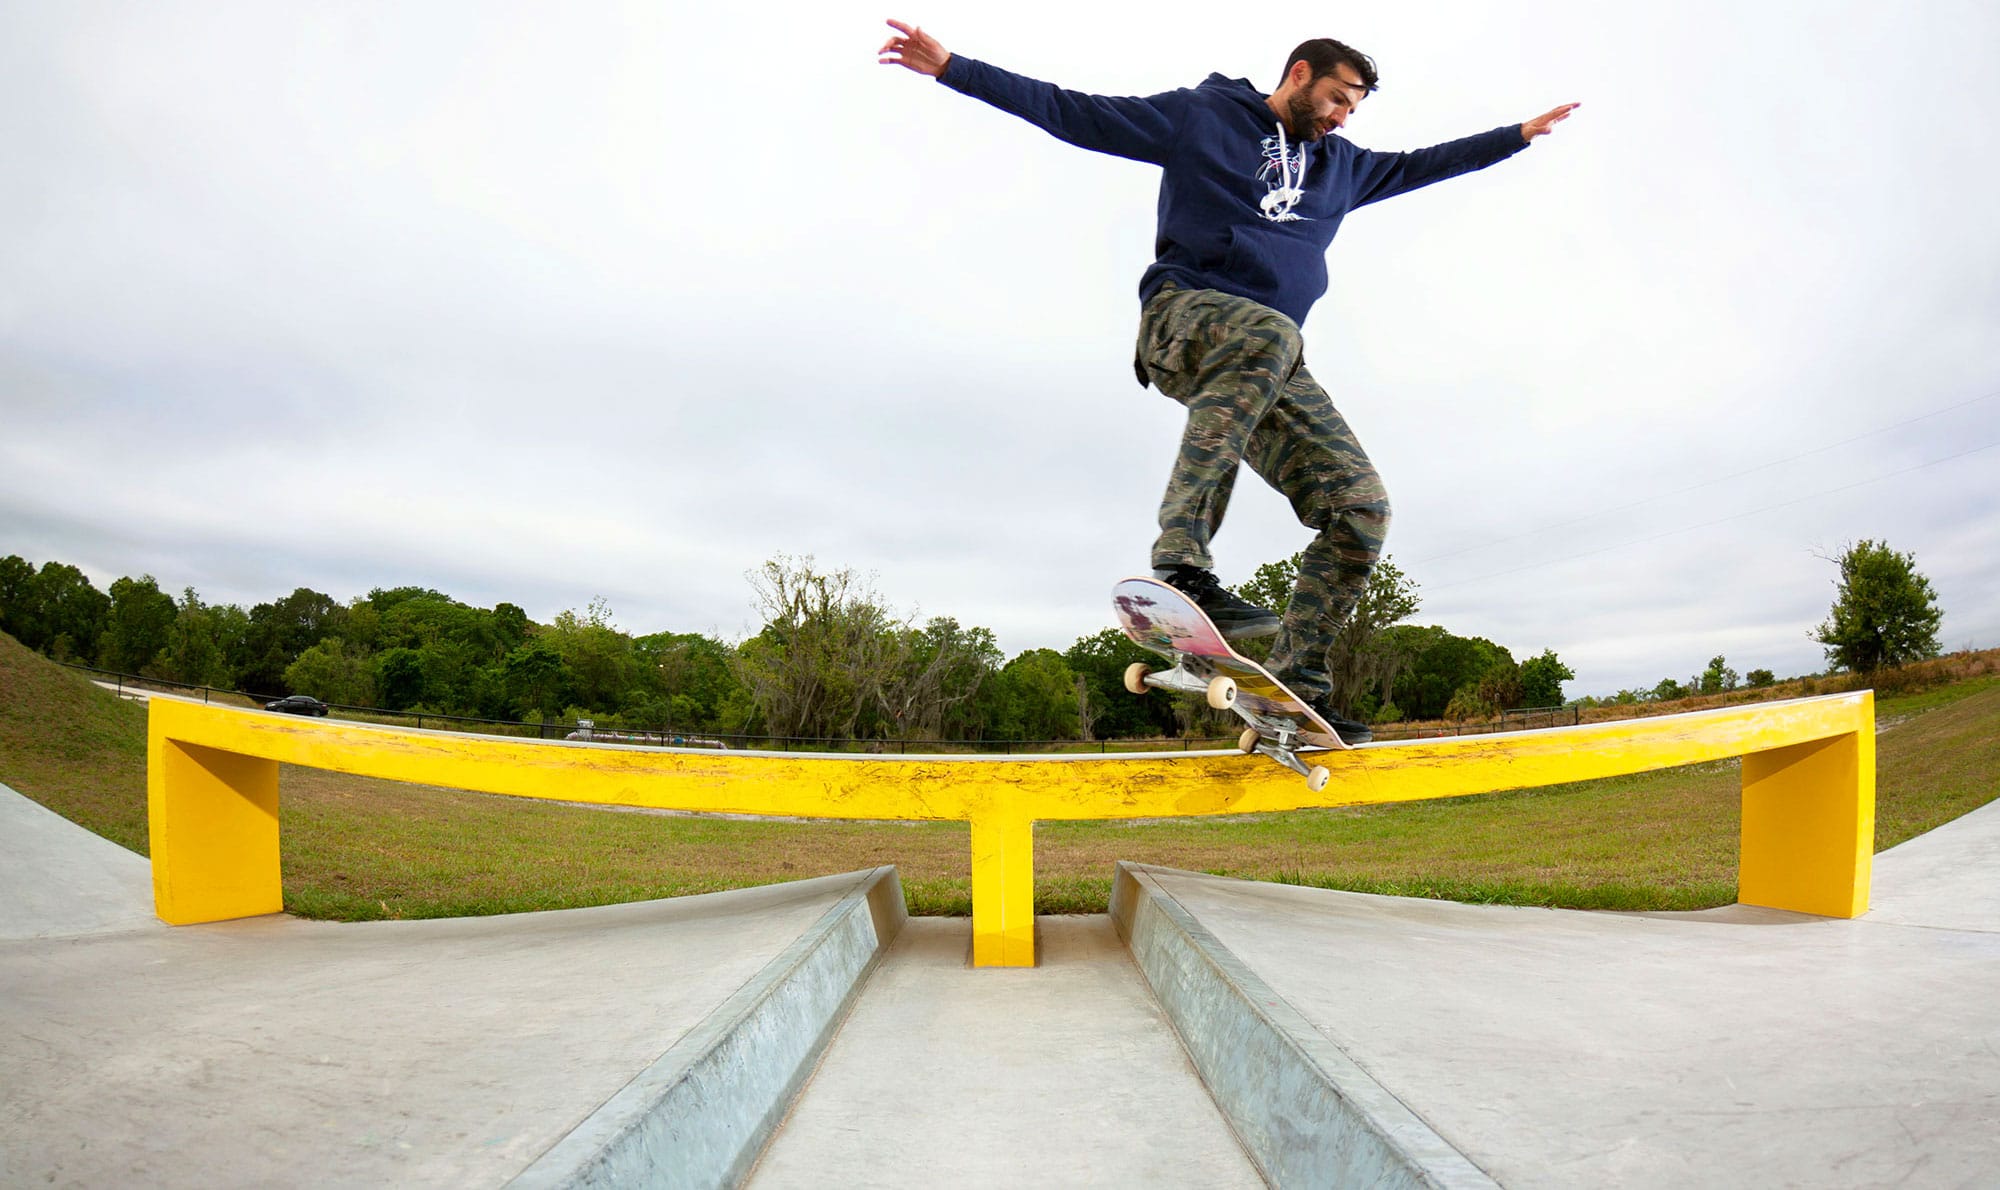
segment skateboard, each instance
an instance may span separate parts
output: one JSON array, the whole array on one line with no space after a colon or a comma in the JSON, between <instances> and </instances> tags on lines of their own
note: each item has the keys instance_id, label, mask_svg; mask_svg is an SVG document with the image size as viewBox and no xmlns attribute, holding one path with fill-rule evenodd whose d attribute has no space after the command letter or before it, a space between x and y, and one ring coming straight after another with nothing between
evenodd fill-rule
<instances>
[{"instance_id":1,"label":"skateboard","mask_svg":"<svg viewBox=\"0 0 2000 1190\"><path fill-rule=\"evenodd\" d=\"M1174 667L1156 671L1142 662L1129 666L1123 678L1128 691L1142 695L1150 688L1205 694L1209 706L1232 711L1248 725L1237 742L1244 753L1261 753L1305 777L1309 789L1318 793L1331 776L1324 766L1310 765L1299 756L1302 745L1341 751L1349 747L1330 725L1259 664L1234 652L1206 614L1183 593L1155 579L1134 577L1119 581L1113 588L1113 606L1125 634L1136 643L1169 659Z\"/></svg>"}]
</instances>

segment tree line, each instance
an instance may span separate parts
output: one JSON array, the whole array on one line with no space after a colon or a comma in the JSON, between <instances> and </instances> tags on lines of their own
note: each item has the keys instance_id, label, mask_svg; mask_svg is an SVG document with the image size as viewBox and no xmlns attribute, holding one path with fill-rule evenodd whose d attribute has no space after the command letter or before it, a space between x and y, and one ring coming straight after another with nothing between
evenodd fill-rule
<instances>
[{"instance_id":1,"label":"tree line","mask_svg":"<svg viewBox=\"0 0 2000 1190\"><path fill-rule=\"evenodd\" d=\"M307 587L251 608L205 602L192 587L172 596L151 576L121 578L100 592L75 565L0 558L0 629L53 658L168 681L272 695L297 692L343 706L533 722L592 719L598 727L831 740L1068 740L1229 733L1229 721L1192 698L1128 695L1121 680L1128 664L1158 660L1112 627L1078 638L1068 649L1035 648L1007 658L990 630L940 615L919 622L900 614L863 576L804 558L777 556L748 575L762 628L740 643L694 633L626 634L601 599L538 624L512 602L481 609L426 587L379 588L345 602ZM1569 672L1551 651L1518 666L1507 649L1482 638L1402 624L1419 606L1414 585L1386 560L1331 658L1341 699L1373 721L1485 714L1521 705L1556 705ZM1243 592L1282 610L1299 560L1295 557L1261 567Z\"/></svg>"},{"instance_id":2,"label":"tree line","mask_svg":"<svg viewBox=\"0 0 2000 1190\"><path fill-rule=\"evenodd\" d=\"M864 576L803 557L776 556L748 575L762 628L739 643L693 633L630 634L615 627L602 599L539 624L512 602L477 608L428 587L379 588L344 601L307 588L253 607L206 603L191 586L172 596L150 575L120 578L100 592L77 567L53 560L37 566L16 555L0 559L0 630L53 658L168 681L269 695L301 692L341 706L534 722L593 719L600 728L830 740L1071 740L1231 733L1233 721L1194 698L1126 694L1121 677L1128 664L1158 659L1109 626L1062 649L1036 648L1006 658L991 631L942 615L921 621L898 613ZM1417 585L1385 557L1328 656L1337 702L1368 722L1489 718L1511 708L1560 705L1572 673L1550 649L1520 662L1496 642L1409 622L1421 608ZM1863 665L1936 655L1936 601L1908 557L1866 541L1844 558L1842 596L1821 632L1830 653ZM1259 567L1238 592L1282 612L1300 562L1298 555ZM1679 697L1690 690L1733 689L1738 676L1718 657L1686 686L1671 678L1649 692L1621 691L1614 701ZM1750 685L1770 682L1769 671L1751 671ZM1900 620L1884 629L1883 608Z\"/></svg>"}]
</instances>

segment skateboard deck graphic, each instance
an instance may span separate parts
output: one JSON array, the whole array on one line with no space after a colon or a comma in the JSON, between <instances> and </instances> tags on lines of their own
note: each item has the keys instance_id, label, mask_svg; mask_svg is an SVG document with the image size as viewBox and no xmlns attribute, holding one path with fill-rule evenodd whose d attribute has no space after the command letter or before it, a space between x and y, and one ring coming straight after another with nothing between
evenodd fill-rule
<instances>
[{"instance_id":1,"label":"skateboard deck graphic","mask_svg":"<svg viewBox=\"0 0 2000 1190\"><path fill-rule=\"evenodd\" d=\"M1326 769L1309 767L1297 755L1302 744L1340 751L1348 747L1318 715L1259 664L1235 652L1202 610L1181 592L1154 579L1134 577L1120 581L1113 587L1113 606L1125 634L1136 643L1169 659L1174 668L1156 672L1135 664L1127 674L1127 688L1137 694L1155 688L1207 694L1210 705L1231 710L1249 726L1239 743L1245 752L1260 752L1306 776L1315 791L1324 785Z\"/></svg>"}]
</instances>

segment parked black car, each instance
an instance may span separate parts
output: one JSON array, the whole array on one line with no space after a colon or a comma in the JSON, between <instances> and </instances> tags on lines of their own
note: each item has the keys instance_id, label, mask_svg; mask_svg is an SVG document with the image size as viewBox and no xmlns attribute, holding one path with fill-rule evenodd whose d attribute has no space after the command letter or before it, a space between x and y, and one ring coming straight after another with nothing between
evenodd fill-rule
<instances>
[{"instance_id":1,"label":"parked black car","mask_svg":"<svg viewBox=\"0 0 2000 1190\"><path fill-rule=\"evenodd\" d=\"M265 704L265 710L305 715L326 716L329 710L328 705L311 696L300 694L294 694Z\"/></svg>"}]
</instances>

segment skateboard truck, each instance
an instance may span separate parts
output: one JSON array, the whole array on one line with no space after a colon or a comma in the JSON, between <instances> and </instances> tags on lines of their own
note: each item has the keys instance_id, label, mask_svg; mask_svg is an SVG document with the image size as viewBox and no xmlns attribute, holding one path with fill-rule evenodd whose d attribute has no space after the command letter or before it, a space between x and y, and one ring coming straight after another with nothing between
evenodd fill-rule
<instances>
[{"instance_id":1,"label":"skateboard truck","mask_svg":"<svg viewBox=\"0 0 2000 1190\"><path fill-rule=\"evenodd\" d=\"M1238 749L1245 753L1265 755L1304 777L1309 790L1316 793L1323 789L1330 778L1330 772L1325 766L1307 765L1297 754L1300 746L1298 730L1287 720L1258 716L1259 726L1246 727L1238 738ZM1237 691L1236 681L1225 675L1206 680L1180 663L1165 671L1155 671L1142 662L1134 662L1125 671L1124 684L1129 693L1143 694L1150 688L1205 695L1208 705L1216 709L1237 709Z\"/></svg>"},{"instance_id":2,"label":"skateboard truck","mask_svg":"<svg viewBox=\"0 0 2000 1190\"><path fill-rule=\"evenodd\" d=\"M1258 753L1271 758L1304 777L1309 790L1316 793L1322 790L1330 778L1330 770L1323 766L1308 766L1298 755L1297 731L1288 729L1279 729L1275 743L1265 741L1258 728L1247 728L1239 739L1239 746L1245 753Z\"/></svg>"},{"instance_id":3,"label":"skateboard truck","mask_svg":"<svg viewBox=\"0 0 2000 1190\"><path fill-rule=\"evenodd\" d=\"M1205 679L1178 664L1170 670L1154 671L1143 662L1136 662L1127 667L1124 683L1129 693L1144 694L1148 687L1205 695L1209 706L1215 709L1230 709L1235 705L1237 692L1236 682L1226 675Z\"/></svg>"}]
</instances>

